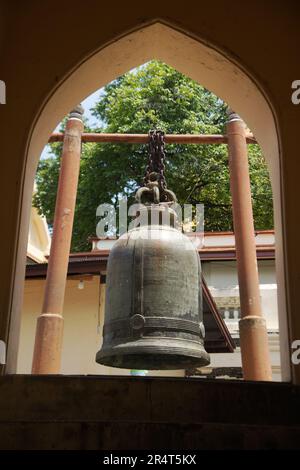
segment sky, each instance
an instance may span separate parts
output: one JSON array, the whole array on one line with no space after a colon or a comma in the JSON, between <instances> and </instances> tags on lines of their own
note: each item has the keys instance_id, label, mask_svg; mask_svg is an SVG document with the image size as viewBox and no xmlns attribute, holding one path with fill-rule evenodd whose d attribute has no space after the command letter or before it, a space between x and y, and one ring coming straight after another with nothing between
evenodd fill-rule
<instances>
[{"instance_id":1,"label":"sky","mask_svg":"<svg viewBox=\"0 0 300 470\"><path fill-rule=\"evenodd\" d=\"M99 125L99 121L92 115L91 110L95 105L98 100L100 95L103 90L103 88L101 88L96 91L85 99L81 103L84 109L84 115L87 119L88 120L88 124L92 127L98 125ZM50 147L48 144L44 149L42 153L40 158L43 159L49 157ZM54 132L59 132L60 128L60 122L53 131Z\"/></svg>"},{"instance_id":2,"label":"sky","mask_svg":"<svg viewBox=\"0 0 300 470\"><path fill-rule=\"evenodd\" d=\"M84 109L84 115L87 119L88 125L92 127L99 126L99 121L92 115L91 110L99 99L100 95L103 91L104 88L100 88L85 99L81 103ZM42 159L49 157L50 151L50 146L46 145L40 157ZM147 63L128 71L131 73L133 73L147 65ZM60 122L53 131L54 132L59 132L60 128Z\"/></svg>"}]
</instances>

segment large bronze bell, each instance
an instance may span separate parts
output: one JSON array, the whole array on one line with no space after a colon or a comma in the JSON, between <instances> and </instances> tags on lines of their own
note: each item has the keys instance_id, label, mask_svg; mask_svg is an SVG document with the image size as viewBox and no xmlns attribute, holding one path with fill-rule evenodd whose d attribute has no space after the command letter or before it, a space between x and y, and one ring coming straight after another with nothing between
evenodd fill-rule
<instances>
[{"instance_id":1,"label":"large bronze bell","mask_svg":"<svg viewBox=\"0 0 300 470\"><path fill-rule=\"evenodd\" d=\"M189 238L176 228L176 215L169 202L160 202L159 185L156 173L152 173L148 184L137 192L137 199L141 201L142 196L153 196L153 202L146 202L141 211L146 211L146 223L130 230L117 241L110 252L107 270L107 282L103 344L96 357L98 363L109 366L131 369L182 369L209 364L209 356L204 348L204 330L202 312L201 268L198 252ZM164 197L168 195L174 200L173 192L164 189Z\"/></svg>"}]
</instances>

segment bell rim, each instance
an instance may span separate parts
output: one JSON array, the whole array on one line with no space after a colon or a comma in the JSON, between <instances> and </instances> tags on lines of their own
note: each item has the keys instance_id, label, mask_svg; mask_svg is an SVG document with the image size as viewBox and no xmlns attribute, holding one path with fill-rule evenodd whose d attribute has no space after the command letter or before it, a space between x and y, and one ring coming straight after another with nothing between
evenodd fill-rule
<instances>
[{"instance_id":1,"label":"bell rim","mask_svg":"<svg viewBox=\"0 0 300 470\"><path fill-rule=\"evenodd\" d=\"M195 341L177 338L141 338L137 340L113 345L105 346L96 354L96 362L103 365L123 369L136 369L138 368L150 370L180 370L192 367L204 367L210 363L210 356L205 350L202 341ZM137 356L143 357L141 366L137 367ZM160 356L166 359L159 361ZM160 342L155 344L155 339Z\"/></svg>"}]
</instances>

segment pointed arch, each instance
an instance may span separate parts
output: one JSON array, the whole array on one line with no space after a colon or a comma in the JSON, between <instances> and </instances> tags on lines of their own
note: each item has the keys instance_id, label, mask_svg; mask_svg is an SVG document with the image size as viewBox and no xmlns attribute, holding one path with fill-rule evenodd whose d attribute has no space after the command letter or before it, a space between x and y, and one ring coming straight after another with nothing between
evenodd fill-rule
<instances>
[{"instance_id":1,"label":"pointed arch","mask_svg":"<svg viewBox=\"0 0 300 470\"><path fill-rule=\"evenodd\" d=\"M273 192L276 239L276 264L279 300L278 306L281 343L283 380L289 380L288 333L286 309L282 227L282 205L280 159L280 150L276 118L272 105L260 85L235 58L227 56L212 45L200 41L196 38L165 23L159 21L146 25L119 38L102 48L94 51L82 61L76 65L47 98L37 117L28 141L26 164L24 179L22 213L18 249L18 255L15 280L12 319L12 328L16 337L18 328L18 311L20 311L20 285L23 281L22 276L25 256L33 183L39 156L48 139L50 134L60 120L77 104L93 92L129 70L152 59L158 59L175 68L207 88L226 101L247 123L255 135L262 149L269 168ZM7 371L14 368L15 352L9 356Z\"/></svg>"}]
</instances>

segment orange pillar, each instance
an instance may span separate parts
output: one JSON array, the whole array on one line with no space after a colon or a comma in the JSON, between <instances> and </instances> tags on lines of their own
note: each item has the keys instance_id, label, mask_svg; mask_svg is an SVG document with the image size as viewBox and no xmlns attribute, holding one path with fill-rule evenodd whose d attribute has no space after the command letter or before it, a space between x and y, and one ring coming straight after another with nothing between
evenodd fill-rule
<instances>
[{"instance_id":1,"label":"orange pillar","mask_svg":"<svg viewBox=\"0 0 300 470\"><path fill-rule=\"evenodd\" d=\"M37 320L36 333L32 369L32 374L56 374L60 372L63 331L63 319L62 315L70 249L80 165L81 143L81 137L83 130L82 114L84 109L78 105L70 114L66 126L64 137L60 171L56 203L51 248L48 266L42 311Z\"/></svg>"},{"instance_id":2,"label":"orange pillar","mask_svg":"<svg viewBox=\"0 0 300 470\"><path fill-rule=\"evenodd\" d=\"M256 253L256 247L252 207L245 125L239 116L230 110L227 125L227 130L229 154L230 182L232 201L234 230L235 236L237 264L241 311L241 319L239 323L243 375L245 380L266 381L272 380L266 324L262 314Z\"/></svg>"}]
</instances>

